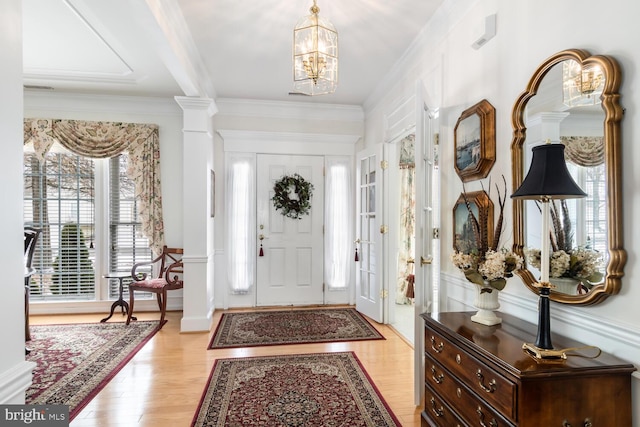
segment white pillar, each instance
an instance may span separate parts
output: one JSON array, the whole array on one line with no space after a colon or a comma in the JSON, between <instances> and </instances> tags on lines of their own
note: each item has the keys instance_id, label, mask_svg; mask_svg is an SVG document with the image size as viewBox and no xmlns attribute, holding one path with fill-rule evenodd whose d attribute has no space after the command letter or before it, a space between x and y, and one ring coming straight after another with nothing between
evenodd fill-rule
<instances>
[{"instance_id":1,"label":"white pillar","mask_svg":"<svg viewBox=\"0 0 640 427\"><path fill-rule=\"evenodd\" d=\"M2 148L3 165L0 169L0 178L4 184L2 190L2 202L3 208L0 212L0 233L2 240L0 247L0 257L3 275L2 298L0 302L0 340L2 347L0 354L0 404L25 404L25 391L32 383L32 373L35 363L25 361L24 291L23 254L23 170L23 133L22 129L23 111L22 66L22 9L20 0L3 0L0 4L0 52L2 52L2 65L0 69L0 91L2 98L0 105L0 144Z\"/></svg>"},{"instance_id":2,"label":"white pillar","mask_svg":"<svg viewBox=\"0 0 640 427\"><path fill-rule=\"evenodd\" d=\"M176 101L183 110L183 230L184 266L183 317L181 321L181 332L206 331L211 329L214 306L213 278L214 274L214 220L211 215L212 198L213 196L211 175L214 163L214 146L212 128L212 116L217 112L213 99L192 97L175 97Z\"/></svg>"}]
</instances>

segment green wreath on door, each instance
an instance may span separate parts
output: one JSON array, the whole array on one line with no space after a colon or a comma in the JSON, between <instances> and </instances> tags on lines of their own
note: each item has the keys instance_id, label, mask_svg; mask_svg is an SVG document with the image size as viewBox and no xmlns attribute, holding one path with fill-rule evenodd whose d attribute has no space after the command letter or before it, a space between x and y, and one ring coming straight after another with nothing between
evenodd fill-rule
<instances>
[{"instance_id":1,"label":"green wreath on door","mask_svg":"<svg viewBox=\"0 0 640 427\"><path fill-rule=\"evenodd\" d=\"M309 215L311 207L310 201L314 187L311 183L307 181L300 175L296 173L292 175L286 175L274 183L274 195L271 199L276 210L280 212L283 216L295 219L301 219L305 215Z\"/></svg>"}]
</instances>

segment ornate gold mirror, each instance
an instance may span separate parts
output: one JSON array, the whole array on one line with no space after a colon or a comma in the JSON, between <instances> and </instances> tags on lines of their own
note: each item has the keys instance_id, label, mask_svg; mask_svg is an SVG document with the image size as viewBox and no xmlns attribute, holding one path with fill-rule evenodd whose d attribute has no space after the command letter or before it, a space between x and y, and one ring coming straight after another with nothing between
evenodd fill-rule
<instances>
[{"instance_id":1,"label":"ornate gold mirror","mask_svg":"<svg viewBox=\"0 0 640 427\"><path fill-rule=\"evenodd\" d=\"M552 207L550 281L554 286L550 299L562 303L588 305L600 302L609 296L619 292L627 256L623 246L621 148L620 124L623 112L619 103L621 74L617 62L609 56L592 56L585 50L571 49L559 52L545 60L534 73L527 86L515 103L512 114L513 137L511 146L513 189L519 188L530 165L533 147L549 141L564 144L567 165L574 179L587 194L586 198L558 202ZM540 207L533 201L513 200L514 250L525 258L525 267L517 272L529 289L538 294L536 283L539 276L539 259L541 220Z\"/></svg>"}]
</instances>

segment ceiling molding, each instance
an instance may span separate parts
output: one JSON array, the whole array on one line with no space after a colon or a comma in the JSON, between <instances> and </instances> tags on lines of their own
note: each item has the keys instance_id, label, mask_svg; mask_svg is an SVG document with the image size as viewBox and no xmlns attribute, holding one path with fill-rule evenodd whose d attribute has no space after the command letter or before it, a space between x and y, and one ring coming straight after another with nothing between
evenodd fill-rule
<instances>
[{"instance_id":1,"label":"ceiling molding","mask_svg":"<svg viewBox=\"0 0 640 427\"><path fill-rule=\"evenodd\" d=\"M181 9L176 0L138 0L133 2L138 18L147 30L147 35L152 39L160 57L186 96L192 96L206 98L215 98L215 90L183 15Z\"/></svg>"},{"instance_id":2,"label":"ceiling molding","mask_svg":"<svg viewBox=\"0 0 640 427\"><path fill-rule=\"evenodd\" d=\"M364 122L364 112L361 106L353 106L338 104L317 104L302 102L235 99L222 98L215 100L219 110L218 116L231 116L254 117L305 120L317 120L322 121L331 120L347 122Z\"/></svg>"},{"instance_id":3,"label":"ceiling molding","mask_svg":"<svg viewBox=\"0 0 640 427\"><path fill-rule=\"evenodd\" d=\"M25 89L24 94L24 106L25 116L40 111L56 111L62 114L84 112L118 114L161 115L174 116L182 116L182 111L173 98L157 98L149 97L85 94L59 93L48 91Z\"/></svg>"},{"instance_id":4,"label":"ceiling molding","mask_svg":"<svg viewBox=\"0 0 640 427\"><path fill-rule=\"evenodd\" d=\"M353 155L354 145L362 138L358 135L301 133L281 132L250 131L228 130L221 129L216 131L224 141L224 151L259 153L280 154L335 155Z\"/></svg>"}]
</instances>

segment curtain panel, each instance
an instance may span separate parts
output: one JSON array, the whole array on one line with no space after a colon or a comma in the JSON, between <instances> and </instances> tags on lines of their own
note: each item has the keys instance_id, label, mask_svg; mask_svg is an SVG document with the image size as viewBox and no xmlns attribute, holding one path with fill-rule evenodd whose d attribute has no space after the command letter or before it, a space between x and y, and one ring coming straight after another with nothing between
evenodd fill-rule
<instances>
[{"instance_id":1,"label":"curtain panel","mask_svg":"<svg viewBox=\"0 0 640 427\"><path fill-rule=\"evenodd\" d=\"M139 204L139 213L142 225L142 232L149 241L155 255L161 253L164 242L164 232L160 175L160 155L158 126L153 124L142 124L115 122L103 122L33 118L24 120L24 144L32 142L37 158L43 163L45 155L56 141L75 154L92 158L111 158L126 151L129 156L129 167L126 173L135 184L135 196Z\"/></svg>"}]
</instances>

